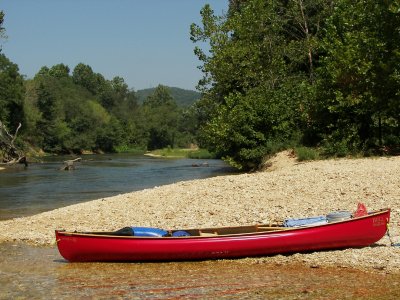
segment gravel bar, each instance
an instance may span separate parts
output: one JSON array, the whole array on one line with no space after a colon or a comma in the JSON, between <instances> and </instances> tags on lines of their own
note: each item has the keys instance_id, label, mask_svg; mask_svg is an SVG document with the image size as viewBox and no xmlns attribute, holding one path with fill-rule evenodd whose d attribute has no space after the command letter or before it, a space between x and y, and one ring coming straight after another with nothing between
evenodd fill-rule
<instances>
[{"instance_id":1,"label":"gravel bar","mask_svg":"<svg viewBox=\"0 0 400 300\"><path fill-rule=\"evenodd\" d=\"M278 154L266 163L266 170L254 173L224 176L182 182L96 200L64 207L32 216L0 221L0 242L25 242L36 245L55 245L54 229L61 229L83 231L112 231L127 226L149 226L169 229L223 226L232 226L276 222L286 218L316 216L339 210L354 211L360 201L364 203L370 211L390 207L392 211L390 226L390 235L394 243L400 243L400 157L390 157L351 159L340 159L303 162L297 162L290 151L286 151ZM400 273L400 247L390 246L390 239L386 236L377 243L367 248L317 252L308 254L280 255L268 257L240 259L244 263L266 263L285 264L291 262L301 262L311 267L330 266L371 270L378 270L391 273Z\"/></svg>"}]
</instances>

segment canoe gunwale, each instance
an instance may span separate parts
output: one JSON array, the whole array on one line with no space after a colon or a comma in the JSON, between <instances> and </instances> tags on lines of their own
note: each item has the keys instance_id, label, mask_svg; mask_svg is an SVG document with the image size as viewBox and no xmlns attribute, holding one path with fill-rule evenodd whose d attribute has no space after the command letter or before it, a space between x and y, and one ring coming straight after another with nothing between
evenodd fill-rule
<instances>
[{"instance_id":1,"label":"canoe gunwale","mask_svg":"<svg viewBox=\"0 0 400 300\"><path fill-rule=\"evenodd\" d=\"M334 226L338 224L355 222L362 219L374 217L374 216L390 212L390 208L382 209L372 212L367 215L355 218L326 223L327 224L310 225L306 226L290 227L269 226L268 224L262 224L239 226L209 228L187 229L179 229L167 230L170 232L181 230L187 231L191 231L195 230L207 232L207 231L211 231L227 229L232 229L250 227L255 227L261 231L245 232L226 234L195 235L176 237L172 236L158 237L132 236L115 235L109 234L104 234L101 232L74 232L63 230L54 230L59 234L65 236L70 236L92 238L122 239L147 240L169 240L174 239L178 240L187 239L199 239L197 238L206 239L221 238L234 237L249 236L266 235L275 233L304 230L321 227ZM266 230L262 230L264 228L269 228Z\"/></svg>"}]
</instances>

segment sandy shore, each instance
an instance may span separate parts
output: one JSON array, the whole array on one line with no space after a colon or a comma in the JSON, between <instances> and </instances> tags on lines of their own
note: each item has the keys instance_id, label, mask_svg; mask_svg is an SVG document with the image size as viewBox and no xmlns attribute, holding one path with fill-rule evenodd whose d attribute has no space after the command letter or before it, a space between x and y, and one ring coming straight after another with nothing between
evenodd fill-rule
<instances>
[{"instance_id":1,"label":"sandy shore","mask_svg":"<svg viewBox=\"0 0 400 300\"><path fill-rule=\"evenodd\" d=\"M129 225L168 228L180 228L239 225L271 222L288 218L321 215L338 210L355 211L358 202L363 202L371 211L389 207L393 210L390 224L392 240L396 243L400 243L400 157L381 158L328 160L299 163L285 151L272 160L272 166L267 171L248 174L225 176L183 182L97 200L70 206L28 217L14 219L0 222L0 242L13 241L22 241L39 245L55 244L54 229L60 229L84 231L107 230L115 230ZM246 259L240 260L246 263L276 263L301 262L314 267L327 265L393 272L400 272L400 247L391 247L389 239L385 237L374 246L358 249L335 251Z\"/></svg>"}]
</instances>

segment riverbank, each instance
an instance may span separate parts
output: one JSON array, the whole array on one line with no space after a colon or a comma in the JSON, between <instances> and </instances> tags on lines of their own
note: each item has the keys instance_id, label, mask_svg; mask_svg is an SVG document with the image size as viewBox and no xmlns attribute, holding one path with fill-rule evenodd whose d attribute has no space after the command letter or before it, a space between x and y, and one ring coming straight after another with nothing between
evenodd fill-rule
<instances>
[{"instance_id":1,"label":"riverbank","mask_svg":"<svg viewBox=\"0 0 400 300\"><path fill-rule=\"evenodd\" d=\"M147 151L144 155L152 157L173 158L180 158L203 159L214 159L215 155L211 154L211 153L204 149L200 149L196 147L192 147L194 148L175 148L173 149L169 148L159 149L148 152Z\"/></svg>"},{"instance_id":2,"label":"riverbank","mask_svg":"<svg viewBox=\"0 0 400 300\"><path fill-rule=\"evenodd\" d=\"M54 229L76 230L80 231L115 230L128 225L168 228L179 228L227 226L272 222L286 218L319 215L338 210L355 211L358 202L363 202L371 210L392 207L392 215L390 224L392 239L396 242L400 242L399 222L400 218L400 157L328 160L299 163L286 151L270 161L272 165L264 172L216 177L207 179L187 181L69 206L29 217L19 218L0 222L0 241L22 241L39 245L54 245ZM242 259L242 263L268 263L285 264L291 262L298 262L314 267L324 266L353 267L361 269L400 272L400 247L390 247L390 240L386 236L374 246L361 249L352 249L292 255Z\"/></svg>"}]
</instances>

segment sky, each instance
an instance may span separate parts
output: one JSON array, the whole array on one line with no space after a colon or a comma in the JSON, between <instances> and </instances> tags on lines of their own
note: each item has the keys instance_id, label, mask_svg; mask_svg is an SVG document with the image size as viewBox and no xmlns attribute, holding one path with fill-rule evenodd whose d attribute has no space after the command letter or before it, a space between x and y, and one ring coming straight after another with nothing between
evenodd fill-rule
<instances>
[{"instance_id":1,"label":"sky","mask_svg":"<svg viewBox=\"0 0 400 300\"><path fill-rule=\"evenodd\" d=\"M197 67L202 64L192 52L196 44L190 41L190 27L192 23L201 24L200 10L206 3L210 4L216 15L220 15L227 12L229 0L0 0L0 8L5 14L3 27L6 31L7 39L0 41L3 54L19 67L20 73L31 79L43 66L49 67L61 63L69 66L72 71L79 62L90 66L94 72L102 74L107 80L117 76L122 77L131 89L137 90L155 87L159 84L193 90L203 75Z\"/></svg>"}]
</instances>

